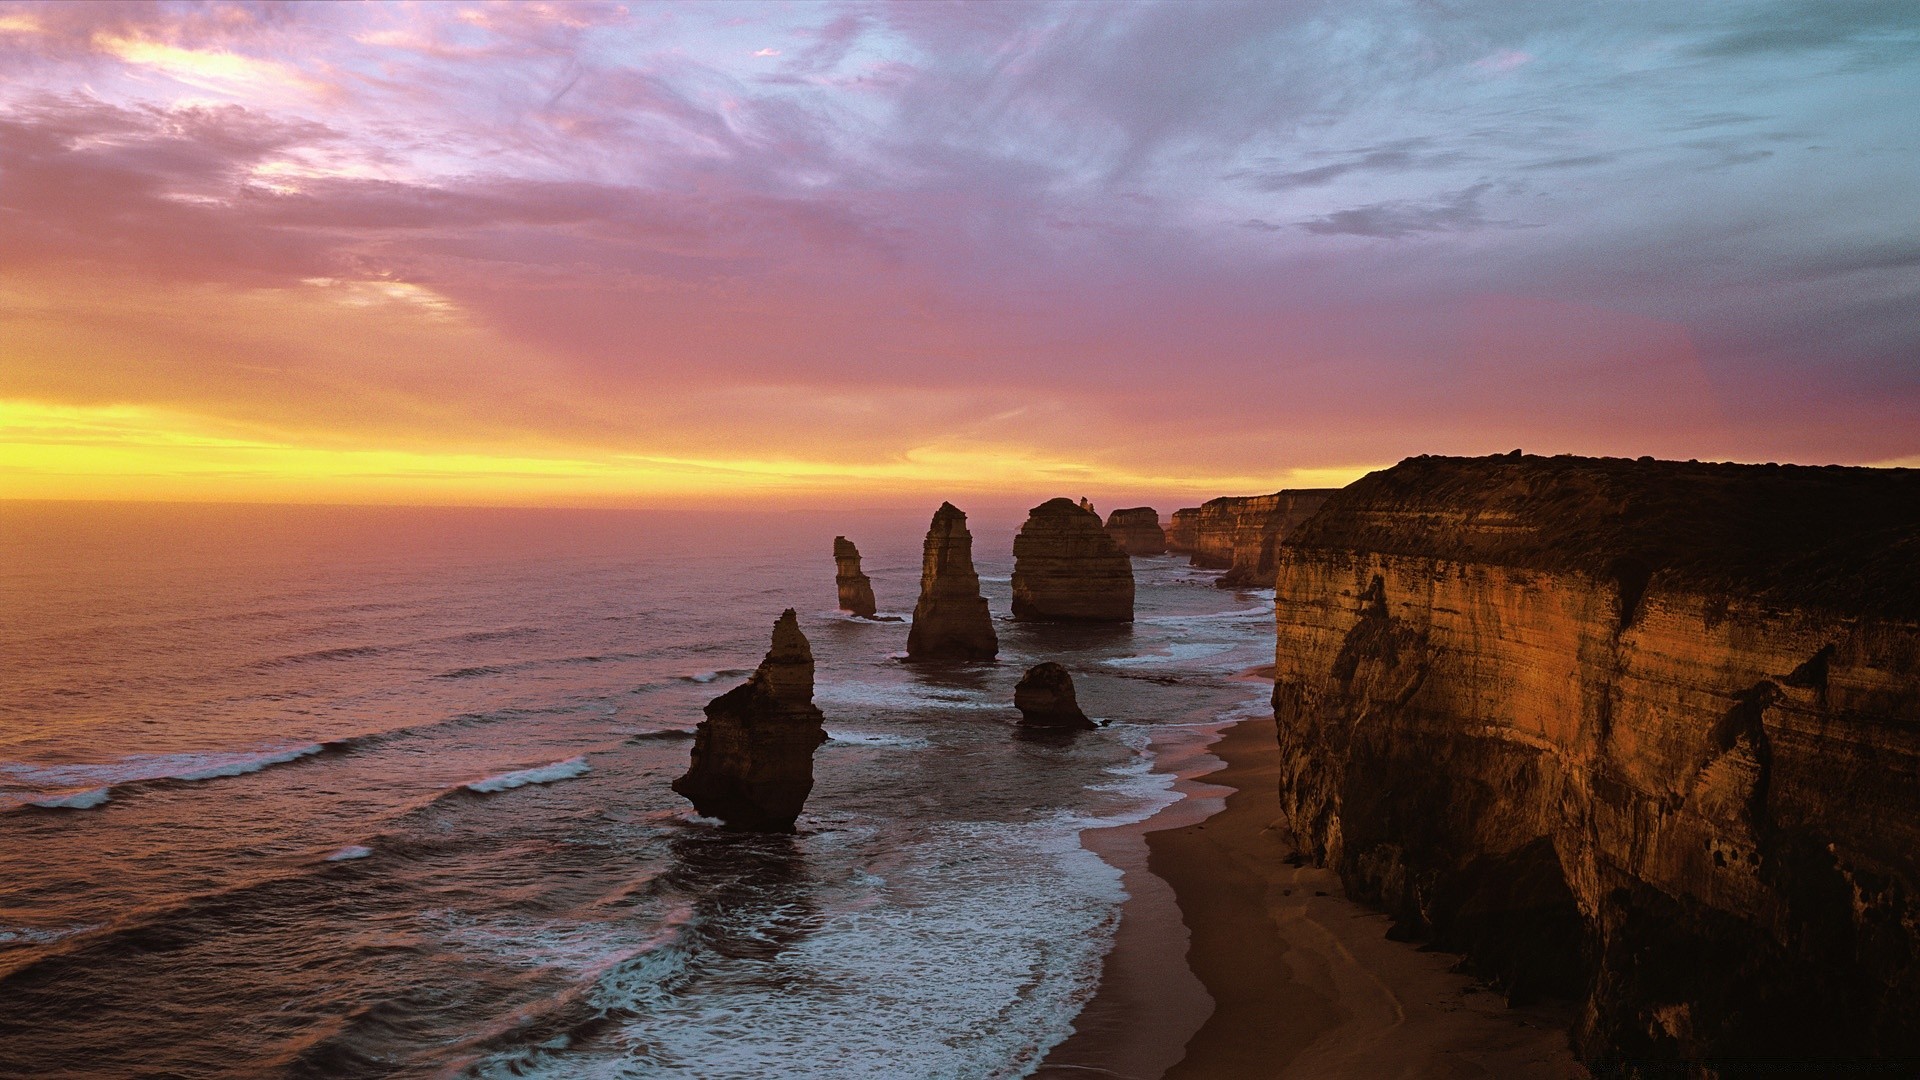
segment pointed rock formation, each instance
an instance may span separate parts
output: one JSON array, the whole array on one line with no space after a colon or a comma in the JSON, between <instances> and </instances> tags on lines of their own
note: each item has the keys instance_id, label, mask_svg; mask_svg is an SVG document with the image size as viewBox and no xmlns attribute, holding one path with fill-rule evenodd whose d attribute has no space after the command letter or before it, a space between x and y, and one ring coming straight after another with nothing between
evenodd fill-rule
<instances>
[{"instance_id":1,"label":"pointed rock formation","mask_svg":"<svg viewBox=\"0 0 1920 1080\"><path fill-rule=\"evenodd\" d=\"M1168 540L1160 525L1157 513L1151 506L1116 510L1108 516L1105 528L1108 534L1128 556L1154 556L1167 553Z\"/></svg>"},{"instance_id":2,"label":"pointed rock formation","mask_svg":"<svg viewBox=\"0 0 1920 1080\"><path fill-rule=\"evenodd\" d=\"M1044 662L1029 669L1015 688L1014 705L1021 712L1023 724L1038 727L1092 729L1096 726L1079 708L1070 674L1062 665L1052 662Z\"/></svg>"},{"instance_id":3,"label":"pointed rock formation","mask_svg":"<svg viewBox=\"0 0 1920 1080\"><path fill-rule=\"evenodd\" d=\"M966 514L945 501L933 516L925 542L921 591L914 613L907 646L908 660L986 660L996 657L998 645L986 600L981 594L971 555L971 535L966 528Z\"/></svg>"},{"instance_id":4,"label":"pointed rock formation","mask_svg":"<svg viewBox=\"0 0 1920 1080\"><path fill-rule=\"evenodd\" d=\"M1015 565L1012 580L1014 617L1028 620L1132 622L1135 590L1130 560L1106 531L1097 515L1065 498L1056 498L1033 508L1014 543Z\"/></svg>"},{"instance_id":5,"label":"pointed rock formation","mask_svg":"<svg viewBox=\"0 0 1920 1080\"><path fill-rule=\"evenodd\" d=\"M839 608L856 616L872 617L877 610L870 580L862 571L857 546L843 536L837 536L834 541L834 552Z\"/></svg>"},{"instance_id":6,"label":"pointed rock formation","mask_svg":"<svg viewBox=\"0 0 1920 1080\"><path fill-rule=\"evenodd\" d=\"M794 609L786 609L773 629L771 648L750 680L710 702L696 731L690 770L672 783L673 790L690 800L701 815L721 819L730 830L790 833L813 785L812 755L826 739L821 711L812 704L814 664L808 641L799 629Z\"/></svg>"},{"instance_id":7,"label":"pointed rock formation","mask_svg":"<svg viewBox=\"0 0 1920 1080\"><path fill-rule=\"evenodd\" d=\"M1097 511L1089 499L1083 496L1079 499L1078 504L1079 508L1086 512L1097 516Z\"/></svg>"}]
</instances>

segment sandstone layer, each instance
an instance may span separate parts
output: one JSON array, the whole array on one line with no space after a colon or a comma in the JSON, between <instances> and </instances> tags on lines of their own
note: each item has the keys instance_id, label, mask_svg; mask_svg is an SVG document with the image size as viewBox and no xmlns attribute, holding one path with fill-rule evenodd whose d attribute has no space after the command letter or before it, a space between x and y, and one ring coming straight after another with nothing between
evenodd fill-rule
<instances>
[{"instance_id":1,"label":"sandstone layer","mask_svg":"<svg viewBox=\"0 0 1920 1080\"><path fill-rule=\"evenodd\" d=\"M987 660L997 656L997 638L971 557L971 536L966 527L966 514L945 501L932 517L924 548L921 590L913 615L907 650L909 660Z\"/></svg>"},{"instance_id":2,"label":"sandstone layer","mask_svg":"<svg viewBox=\"0 0 1920 1080\"><path fill-rule=\"evenodd\" d=\"M1292 531L1314 514L1336 489L1292 489L1261 496L1215 498L1198 507L1175 511L1173 533L1169 535L1169 549L1189 554L1193 566L1228 570L1216 583L1222 587L1271 586L1278 547Z\"/></svg>"},{"instance_id":3,"label":"sandstone layer","mask_svg":"<svg viewBox=\"0 0 1920 1080\"><path fill-rule=\"evenodd\" d=\"M1478 459L1415 458L1351 484L1277 550L1275 713L1282 759L1282 827L1300 851L1334 868L1353 896L1385 907L1402 934L1467 954L1467 964L1520 998L1559 992L1585 1001L1575 1047L1603 1073L1715 1076L1718 1062L1920 1057L1920 472L1510 456Z\"/></svg>"},{"instance_id":4,"label":"sandstone layer","mask_svg":"<svg viewBox=\"0 0 1920 1080\"><path fill-rule=\"evenodd\" d=\"M1056 498L1033 508L1013 544L1015 564L1012 576L1012 614L1019 619L1042 621L1132 622L1135 590L1130 559L1107 532L1097 514L1065 498Z\"/></svg>"},{"instance_id":5,"label":"sandstone layer","mask_svg":"<svg viewBox=\"0 0 1920 1080\"><path fill-rule=\"evenodd\" d=\"M834 539L834 554L839 608L856 616L872 617L877 610L870 579L862 572L858 547L842 535Z\"/></svg>"},{"instance_id":6,"label":"sandstone layer","mask_svg":"<svg viewBox=\"0 0 1920 1080\"><path fill-rule=\"evenodd\" d=\"M1057 662L1044 662L1030 668L1015 687L1014 705L1022 713L1022 723L1036 727L1093 729L1096 725L1079 708L1070 673Z\"/></svg>"},{"instance_id":7,"label":"sandstone layer","mask_svg":"<svg viewBox=\"0 0 1920 1080\"><path fill-rule=\"evenodd\" d=\"M710 702L696 731L690 770L672 783L673 790L690 800L701 815L721 819L729 830L791 832L813 785L812 756L826 738L821 711L813 705L814 661L793 609L786 609L775 625L770 649L750 680Z\"/></svg>"},{"instance_id":8,"label":"sandstone layer","mask_svg":"<svg viewBox=\"0 0 1920 1080\"><path fill-rule=\"evenodd\" d=\"M1159 522L1157 513L1151 506L1115 510L1108 517L1105 527L1108 534L1128 556L1155 556L1167 553L1169 541Z\"/></svg>"}]
</instances>

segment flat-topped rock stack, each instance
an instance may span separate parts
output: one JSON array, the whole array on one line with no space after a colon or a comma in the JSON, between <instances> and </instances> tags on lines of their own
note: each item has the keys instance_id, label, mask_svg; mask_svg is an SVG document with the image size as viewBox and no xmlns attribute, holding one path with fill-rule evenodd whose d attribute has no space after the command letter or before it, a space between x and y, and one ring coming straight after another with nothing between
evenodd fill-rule
<instances>
[{"instance_id":1,"label":"flat-topped rock stack","mask_svg":"<svg viewBox=\"0 0 1920 1080\"><path fill-rule=\"evenodd\" d=\"M834 539L834 552L839 608L856 616L872 617L877 611L870 579L862 571L859 552L855 544L842 535Z\"/></svg>"},{"instance_id":2,"label":"flat-topped rock stack","mask_svg":"<svg viewBox=\"0 0 1920 1080\"><path fill-rule=\"evenodd\" d=\"M1021 712L1023 725L1059 729L1092 729L1096 726L1079 707L1070 673L1060 663L1044 662L1029 669L1015 688L1014 705Z\"/></svg>"},{"instance_id":3,"label":"flat-topped rock stack","mask_svg":"<svg viewBox=\"0 0 1920 1080\"><path fill-rule=\"evenodd\" d=\"M1128 556L1154 556L1165 554L1168 549L1168 539L1159 522L1157 511L1151 507L1116 509L1108 516L1105 527L1108 534Z\"/></svg>"},{"instance_id":4,"label":"flat-topped rock stack","mask_svg":"<svg viewBox=\"0 0 1920 1080\"><path fill-rule=\"evenodd\" d=\"M933 517L925 540L921 587L909 635L907 653L910 660L988 660L997 656L998 644L987 602L980 592L979 580L971 556L971 536L966 527L966 514L944 501Z\"/></svg>"},{"instance_id":5,"label":"flat-topped rock stack","mask_svg":"<svg viewBox=\"0 0 1920 1080\"><path fill-rule=\"evenodd\" d=\"M1098 515L1066 498L1056 498L1033 508L1013 544L1015 563L1012 579L1012 612L1016 618L1040 621L1132 622L1135 591L1130 559L1107 532Z\"/></svg>"},{"instance_id":6,"label":"flat-topped rock stack","mask_svg":"<svg viewBox=\"0 0 1920 1080\"><path fill-rule=\"evenodd\" d=\"M794 609L785 610L774 627L770 649L749 681L712 700L704 709L706 718L697 726L689 771L672 783L673 790L690 800L701 815L720 819L727 828L744 831L791 832L813 785L812 756L826 738L821 711L813 705L814 663L809 643L799 628Z\"/></svg>"}]
</instances>

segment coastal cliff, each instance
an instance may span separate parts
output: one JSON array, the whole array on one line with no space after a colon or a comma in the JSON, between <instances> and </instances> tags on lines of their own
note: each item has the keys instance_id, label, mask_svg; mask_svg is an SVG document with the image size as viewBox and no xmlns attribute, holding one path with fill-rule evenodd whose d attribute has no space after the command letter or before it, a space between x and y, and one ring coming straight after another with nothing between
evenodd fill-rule
<instances>
[{"instance_id":1,"label":"coastal cliff","mask_svg":"<svg viewBox=\"0 0 1920 1080\"><path fill-rule=\"evenodd\" d=\"M1222 587L1271 586L1277 548L1293 530L1314 514L1335 489L1289 489L1262 496L1224 497L1209 500L1200 507L1175 511L1168 550L1188 553L1193 566L1228 570L1216 583Z\"/></svg>"},{"instance_id":2,"label":"coastal cliff","mask_svg":"<svg viewBox=\"0 0 1920 1080\"><path fill-rule=\"evenodd\" d=\"M1113 510L1109 515L1105 527L1107 533L1128 556L1155 556L1165 554L1168 549L1167 537L1160 524L1157 513L1151 506Z\"/></svg>"},{"instance_id":3,"label":"coastal cliff","mask_svg":"<svg viewBox=\"0 0 1920 1080\"><path fill-rule=\"evenodd\" d=\"M870 579L862 570L858 547L844 536L836 536L834 542L834 553L839 608L856 616L872 618L877 610Z\"/></svg>"},{"instance_id":4,"label":"coastal cliff","mask_svg":"<svg viewBox=\"0 0 1920 1080\"><path fill-rule=\"evenodd\" d=\"M966 526L966 515L952 504L943 502L932 518L924 544L921 591L913 615L906 651L910 660L991 660L997 655L998 644L987 602L980 592L979 580L971 556L971 535Z\"/></svg>"},{"instance_id":5,"label":"coastal cliff","mask_svg":"<svg viewBox=\"0 0 1920 1080\"><path fill-rule=\"evenodd\" d=\"M671 784L673 790L690 800L700 814L721 819L729 830L791 832L813 785L812 756L826 738L821 711L813 704L814 664L809 643L799 628L795 611L787 608L776 623L768 652L750 680L707 704L704 720L697 726L689 771Z\"/></svg>"},{"instance_id":6,"label":"coastal cliff","mask_svg":"<svg viewBox=\"0 0 1920 1080\"><path fill-rule=\"evenodd\" d=\"M1561 993L1585 1002L1575 1046L1589 1062L1610 1075L1717 1075L1719 1062L1861 1058L1920 1060L1920 582L1920 472L1514 456L1411 459L1355 482L1277 548L1275 716L1282 759L1282 827L1298 851L1337 870L1350 894L1394 914L1399 934L1456 951L1516 1000Z\"/></svg>"},{"instance_id":7,"label":"coastal cliff","mask_svg":"<svg viewBox=\"0 0 1920 1080\"><path fill-rule=\"evenodd\" d=\"M1012 613L1018 619L1043 621L1132 622L1135 591L1130 559L1108 533L1097 514L1081 500L1081 506L1066 498L1056 498L1032 508L1013 544Z\"/></svg>"}]
</instances>

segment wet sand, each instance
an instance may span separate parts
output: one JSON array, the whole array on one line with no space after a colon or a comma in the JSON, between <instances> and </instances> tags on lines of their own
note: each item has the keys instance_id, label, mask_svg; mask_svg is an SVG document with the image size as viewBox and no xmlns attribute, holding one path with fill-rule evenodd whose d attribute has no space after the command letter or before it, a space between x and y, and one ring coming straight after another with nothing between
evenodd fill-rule
<instances>
[{"instance_id":1,"label":"wet sand","mask_svg":"<svg viewBox=\"0 0 1920 1080\"><path fill-rule=\"evenodd\" d=\"M1286 865L1287 850L1270 827L1278 816L1277 755L1271 718L1228 727L1217 744L1163 753L1162 767L1177 771L1185 800L1136 827L1085 833L1086 844L1122 868L1130 896L1099 988L1070 1037L1050 1054L1036 1078L1123 1077L1129 1080L1230 1080L1245 1077L1565 1080L1586 1075L1567 1050L1570 1006L1507 1009L1503 998L1450 971L1456 958L1385 939L1386 917L1342 899L1337 879L1326 870Z\"/></svg>"}]
</instances>

